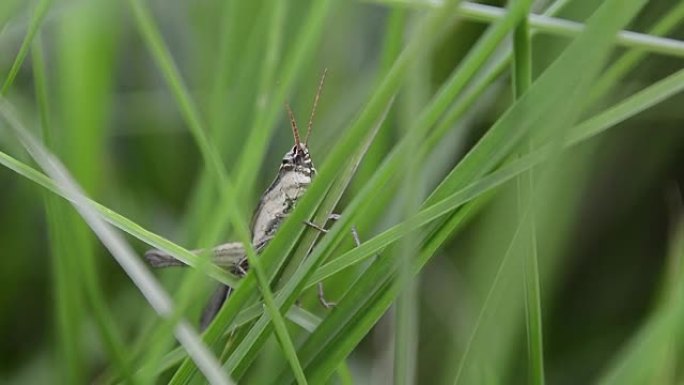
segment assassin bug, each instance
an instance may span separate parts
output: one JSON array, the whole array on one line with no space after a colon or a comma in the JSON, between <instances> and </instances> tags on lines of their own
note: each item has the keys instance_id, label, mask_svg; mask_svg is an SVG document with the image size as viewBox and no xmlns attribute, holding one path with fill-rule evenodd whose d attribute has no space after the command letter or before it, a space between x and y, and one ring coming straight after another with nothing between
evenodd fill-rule
<instances>
[{"instance_id":1,"label":"assassin bug","mask_svg":"<svg viewBox=\"0 0 684 385\"><path fill-rule=\"evenodd\" d=\"M316 110L327 71L323 72L313 103L312 110L308 124L306 137L301 141L295 117L289 105L285 104L290 121L294 140L294 146L284 155L276 178L263 194L254 212L251 224L252 244L257 252L261 251L275 235L281 224L292 210L298 200L303 196L316 173L308 148L308 142ZM212 256L214 263L230 270L240 276L244 276L248 268L244 246L239 241L220 245L212 249ZM200 325L203 330L212 320L230 293L231 288L222 284L212 296L201 317ZM183 266L184 264L165 252L158 250L150 250L144 256L153 267ZM327 308L335 305L325 300L321 283L319 283L318 292L320 302ZM324 233L325 229L310 222L304 223ZM356 244L360 244L356 230L351 230ZM334 214L329 218L334 220L339 217ZM203 252L198 250L194 252Z\"/></svg>"}]
</instances>

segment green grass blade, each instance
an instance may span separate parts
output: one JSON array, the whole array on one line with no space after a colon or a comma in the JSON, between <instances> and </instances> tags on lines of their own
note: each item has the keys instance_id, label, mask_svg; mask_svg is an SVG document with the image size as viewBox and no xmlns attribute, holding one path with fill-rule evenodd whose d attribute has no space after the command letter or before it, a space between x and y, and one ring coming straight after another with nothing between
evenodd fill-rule
<instances>
[{"instance_id":1,"label":"green grass blade","mask_svg":"<svg viewBox=\"0 0 684 385\"><path fill-rule=\"evenodd\" d=\"M633 3L631 7L620 7L620 13L615 14L615 2L607 2L589 22L586 30L566 51L557 62L546 71L523 98L501 119L459 165L458 177L449 176L428 202L428 204L439 199L454 186L467 181L497 164L511 150L519 132L509 134L511 124L521 128L516 131L524 131L525 122L534 123L536 128L546 127L551 120L559 119L559 110L568 118L578 113L581 107L566 108L567 88L579 93L589 86L607 54L613 33L618 30L635 12L641 4ZM330 353L326 352L327 343L332 337L328 335L327 322L340 322L332 316L327 318L305 344L302 349L310 349L300 356L303 361L308 363L315 356L317 361L328 359L333 363L338 351L336 345L330 346ZM583 60L583 68L588 69L585 78L567 80L567 69L577 67L575 53L581 52L580 56ZM354 286L366 281L374 282L373 287L381 290L384 280L378 282L378 270L363 276ZM327 378L329 365L324 365L325 369L318 369L322 365L315 365L309 377L311 381ZM367 302L367 297L378 291L374 290L363 293L363 297L345 296L340 306L348 301L362 304ZM533 116L526 104L534 102L536 108L543 104L542 111L549 116ZM504 132L508 134L505 141L501 138L493 139ZM546 99L555 92L554 102L539 99ZM339 323L331 329L339 329L344 325Z\"/></svg>"},{"instance_id":2,"label":"green grass blade","mask_svg":"<svg viewBox=\"0 0 684 385\"><path fill-rule=\"evenodd\" d=\"M611 127L653 106L682 91L684 79L684 70L681 70L651 85L600 114L584 122L571 130L567 141L570 145L578 143L599 134L607 128Z\"/></svg>"},{"instance_id":3,"label":"green grass blade","mask_svg":"<svg viewBox=\"0 0 684 385\"><path fill-rule=\"evenodd\" d=\"M615 39L615 44L628 48L635 48L646 52L678 57L684 57L684 42L677 40L629 31L619 31ZM581 34L586 26L582 23L541 15L531 14L529 20L531 29L542 33L573 38ZM504 9L490 5L468 2L464 2L458 10L458 15L477 21L489 23L503 18L506 13ZM396 0L374 0L373 2L391 5L409 5L421 8L433 8L441 6L440 2Z\"/></svg>"},{"instance_id":4,"label":"green grass blade","mask_svg":"<svg viewBox=\"0 0 684 385\"><path fill-rule=\"evenodd\" d=\"M598 100L602 97L621 79L634 67L647 56L647 52L640 50L630 50L613 63L604 73L596 85L590 96L592 102ZM657 36L665 35L670 32L681 23L684 18L684 3L679 3L676 7L670 10L649 30L649 34Z\"/></svg>"},{"instance_id":5,"label":"green grass blade","mask_svg":"<svg viewBox=\"0 0 684 385\"><path fill-rule=\"evenodd\" d=\"M285 286L278 294L277 301L283 310L291 308L301 291L306 278L310 275L321 262L319 257L307 256L307 252L313 244L318 234L315 230L310 229L302 240L301 245L296 251L290 265L299 267L290 278L285 280ZM362 158L383 122L387 109L373 129L369 130L362 144L356 148L353 156L349 158L349 162L328 192L314 219L315 223L324 223L344 191ZM239 376L244 372L258 350L268 336L268 319L262 316L252 329L249 334L235 350L226 362L226 366Z\"/></svg>"},{"instance_id":6,"label":"green grass blade","mask_svg":"<svg viewBox=\"0 0 684 385\"><path fill-rule=\"evenodd\" d=\"M4 99L0 99L0 113L30 154L54 178L59 180L58 185L64 195L69 196L74 202L74 206L86 222L101 240L133 281L137 285L152 307L163 317L172 316L174 312L172 301L135 254L130 245L104 221L100 219L96 211L92 208L87 200L82 198L84 194L63 165L38 142L33 137L21 124L9 104ZM228 384L232 383L221 369L218 362L201 342L200 338L187 323L182 321L175 324L175 333L177 338L185 348L209 381L214 384Z\"/></svg>"},{"instance_id":7,"label":"green grass blade","mask_svg":"<svg viewBox=\"0 0 684 385\"><path fill-rule=\"evenodd\" d=\"M84 380L85 375L83 366L82 337L79 332L79 326L83 321L84 315L81 292L78 281L69 279L69 272L79 267L78 263L73 263L74 250L83 250L82 238L69 233L70 224L66 220L70 214L52 195L46 194L44 199L50 243L50 252L53 258L53 279L56 301L56 320L57 340L61 373L61 379L66 382L80 382ZM36 10L32 13L31 24L0 91L0 95L5 95L13 82L29 50L32 41L39 29L50 2L43 1L37 5ZM45 114L41 114L41 120L45 123ZM41 83L37 87L45 84Z\"/></svg>"},{"instance_id":8,"label":"green grass blade","mask_svg":"<svg viewBox=\"0 0 684 385\"><path fill-rule=\"evenodd\" d=\"M308 384L300 362L297 356L295 348L279 309L269 288L269 281L260 266L258 258L253 258L249 260L251 269L254 269L266 306L268 313L271 317L279 342L283 350L284 355L290 363L298 384Z\"/></svg>"},{"instance_id":9,"label":"green grass blade","mask_svg":"<svg viewBox=\"0 0 684 385\"><path fill-rule=\"evenodd\" d=\"M394 317L394 383L407 385L415 383L417 373L418 345L419 296L418 291L419 280L412 274L412 262L414 246L419 239L418 234L410 233L400 241L397 252L401 255L397 258L398 282L402 289L397 299ZM429 99L429 63L424 60L418 60L413 65L407 75L407 83L399 97L399 122L403 122L404 137L409 143L407 151L412 154L418 154L421 139L419 130L412 130L411 119L419 114L422 107ZM417 212L426 192L422 186L427 186L427 179L422 169L426 160L416 157L406 157L402 163L403 175L400 184L403 195L403 209L400 215L405 218L411 217Z\"/></svg>"},{"instance_id":10,"label":"green grass blade","mask_svg":"<svg viewBox=\"0 0 684 385\"><path fill-rule=\"evenodd\" d=\"M94 264L87 258L80 264L73 266L79 270L84 282L85 293L89 303L92 308L97 325L109 357L118 369L124 379L133 384L141 383L134 377L131 363L128 358L121 334L113 322L114 318L106 306L106 301L101 289L96 281L97 275ZM43 47L38 34L32 49L32 59L37 99L40 110L41 130L47 146L54 142L50 135L48 97L45 63L42 51ZM60 233L59 218L64 218L62 204L56 197L46 192L45 197L46 213L50 227L50 232L57 238ZM56 250L56 255L63 255L74 252L71 247L64 250ZM55 242L54 249L66 246L61 242Z\"/></svg>"},{"instance_id":11,"label":"green grass blade","mask_svg":"<svg viewBox=\"0 0 684 385\"><path fill-rule=\"evenodd\" d=\"M673 357L672 344L679 344L683 335L682 321L684 323L684 287L681 283L683 271L680 267L676 274L677 284L673 286L670 299L655 310L636 334L616 356L607 369L599 378L598 384L603 385L626 384L642 384L651 383L656 378L657 371L662 368L663 362ZM676 218L669 258L681 261L684 256L684 224L680 208L677 213L680 217Z\"/></svg>"},{"instance_id":12,"label":"green grass blade","mask_svg":"<svg viewBox=\"0 0 684 385\"><path fill-rule=\"evenodd\" d=\"M139 239L152 247L168 252L187 265L197 268L208 276L213 278L220 282L233 287L239 286L238 278L214 264L209 263L190 251L160 236L145 229L141 226L110 209L92 200L88 200L90 205L96 210L103 219L125 232ZM60 196L69 201L70 197L63 194L52 180L43 174L5 153L0 152L0 163L9 169Z\"/></svg>"},{"instance_id":13,"label":"green grass blade","mask_svg":"<svg viewBox=\"0 0 684 385\"><path fill-rule=\"evenodd\" d=\"M529 226L528 231L524 233L530 235L526 240L528 244L525 250L525 273L524 278L526 299L525 304L526 311L529 372L530 383L537 385L545 384L544 369L542 318L539 269L538 265L537 242L534 218L532 214L530 219L521 223L520 226ZM516 99L520 98L529 88L532 82L532 68L531 39L528 20L524 17L514 31L513 38L513 88ZM524 206L532 204L534 180L533 170L530 170L517 179L518 215L522 216Z\"/></svg>"},{"instance_id":14,"label":"green grass blade","mask_svg":"<svg viewBox=\"0 0 684 385\"><path fill-rule=\"evenodd\" d=\"M276 271L279 265L273 265L274 261L284 255L288 254L298 236L302 231L301 221L308 219L306 213L311 213L322 197L337 174L340 164L344 164L350 153L355 153L354 149L358 149L358 143L368 142L359 138L369 135L369 127L373 127L377 123L376 119L383 114L400 84L401 77L405 71L408 60L418 54L422 47L416 43L406 50L386 79L355 123L329 155L307 194L279 230L276 236L271 242L260 258L265 267L271 266L271 271ZM236 290L218 315L216 323L224 325L230 324L241 307L247 301L249 286L253 287L254 283L248 276L242 284L243 292ZM210 327L205 336L215 341L218 337ZM420 40L421 44L425 39L432 38L431 34L425 33ZM311 256L307 261L318 263L317 257ZM441 28L442 24L435 24Z\"/></svg>"},{"instance_id":15,"label":"green grass blade","mask_svg":"<svg viewBox=\"0 0 684 385\"><path fill-rule=\"evenodd\" d=\"M141 2L143 0L128 0L134 14L137 24L154 58L161 70L174 96L184 118L197 144L203 159L207 168L218 185L221 192L224 192L223 188L228 182L227 176L222 161L202 124L198 111L194 104L174 62L149 12Z\"/></svg>"},{"instance_id":16,"label":"green grass blade","mask_svg":"<svg viewBox=\"0 0 684 385\"><path fill-rule=\"evenodd\" d=\"M240 94L236 97L229 94L228 89L222 90L218 88L220 83L225 88L229 75L226 71L231 67L227 66L218 70L221 77L217 78L212 101L213 109L212 132L216 133L219 144L232 140L227 136L230 128L238 123L224 127L229 121L226 116L225 107L228 99L238 109L241 99L247 99L254 105L248 110L254 117L254 124L249 130L250 136L256 135L255 131L262 131L266 128L263 125L266 114L282 111L275 108L276 104L271 100L275 97L276 89L283 86L276 81L276 75L283 45L282 39L286 9L286 3L279 2L272 6L265 7L265 18L268 29L264 52L259 58L258 71L258 85L253 100ZM191 210L190 227L200 227L207 217L211 219L211 224L201 237L204 239L216 239L227 232L227 217L211 215L217 210L212 200L206 198L207 194L206 175L202 175L198 192L194 198L195 204ZM236 43L231 40L239 39L237 30L224 31L225 37L229 41L224 49L241 58L246 54L236 51ZM243 157L249 156L252 162L249 167L258 167L265 154L251 153L244 153ZM236 6L231 6L224 13L232 12L232 16L227 14L223 17L236 19L240 17ZM250 195L241 190L237 199L241 202L252 202L246 198ZM239 89L232 92L251 95L252 91L243 91ZM227 209L228 202L223 202L222 207ZM246 48L250 49L251 41ZM238 180L236 175L232 180ZM223 60L229 61L227 57Z\"/></svg>"},{"instance_id":17,"label":"green grass blade","mask_svg":"<svg viewBox=\"0 0 684 385\"><path fill-rule=\"evenodd\" d=\"M288 232L287 225L291 223L301 228L297 221L305 219L296 217L298 210L302 207L306 207L309 203L306 198L317 195L316 187L325 189L325 182L330 183L330 177L335 174L332 170L339 168L339 164L345 163L342 159L348 158L350 153L358 153L360 147L357 143L368 143L369 138L372 139L375 130L368 130L367 126L373 126L379 123L371 121L378 113L385 114L382 110L391 99L393 94L398 87L401 76L407 69L407 64L409 60L420 52L421 44L435 34L428 29L424 29L422 34L409 44L381 86L343 140L334 149L323 166L319 175L308 193L288 220L279 231L276 237L262 256L265 261L268 257L269 250L288 250L288 248L278 245L279 238ZM305 264L298 270L299 274L289 280L283 294L288 296L286 305L291 304L296 298L296 294L307 276L312 272L312 268L320 264L321 253L314 253L307 258ZM335 232L339 233L343 222L351 220L344 216L333 228L332 232L327 235L318 246L323 249L329 246ZM442 28L442 23L427 24L438 28ZM352 139L362 135L366 135L366 140ZM242 355L235 354L238 359ZM229 368L231 364L230 358L228 362ZM436 15L441 18L445 15Z\"/></svg>"},{"instance_id":18,"label":"green grass blade","mask_svg":"<svg viewBox=\"0 0 684 385\"><path fill-rule=\"evenodd\" d=\"M264 113L257 115L238 163L238 174L235 179L237 185L242 187L241 194L248 196L253 192L258 168L264 156L268 139L274 128L276 120L283 109L283 104L292 85L304 67L307 59L313 54L316 44L319 40L327 18L336 3L330 0L314 1L293 45L292 49L283 59L282 69L279 75L279 84L275 89L268 108ZM272 74L273 59L278 49L277 36L271 36L274 40L270 51L268 60L265 64L263 75ZM262 87L271 87L266 77L262 79ZM273 32L278 33L274 28Z\"/></svg>"},{"instance_id":19,"label":"green grass blade","mask_svg":"<svg viewBox=\"0 0 684 385\"><path fill-rule=\"evenodd\" d=\"M566 148L576 145L592 138L664 100L684 90L684 69L652 85L602 113L570 129L568 137L565 143ZM424 209L417 215L410 220L417 226L422 226L436 219L441 215L489 192L544 161L550 156L552 150L548 147L544 147L524 156L464 188L453 193L439 204L444 204L441 209L436 209L436 204ZM407 222L393 227L365 242L358 248L346 252L336 259L321 266L307 283L307 287L311 287L320 281L371 257L403 236L401 226L411 227Z\"/></svg>"},{"instance_id":20,"label":"green grass blade","mask_svg":"<svg viewBox=\"0 0 684 385\"><path fill-rule=\"evenodd\" d=\"M449 105L453 100L464 88L471 78L492 53L507 33L524 13L524 4L517 3L508 16L495 25L482 37L457 69L452 74L430 103L417 118L409 130L411 133L415 130L420 132L417 136L425 135L433 125L447 109ZM354 219L354 215L368 206L369 198L380 193L400 166L404 156L411 156L407 149L410 142L405 137L395 148L375 174L373 178L367 182L362 191L358 193L348 205L344 216L333 230L322 241L319 247L322 249L349 228ZM429 145L422 148L421 157L432 147ZM429 144L434 145L438 138L436 138Z\"/></svg>"},{"instance_id":21,"label":"green grass blade","mask_svg":"<svg viewBox=\"0 0 684 385\"><path fill-rule=\"evenodd\" d=\"M33 40L39 30L45 16L53 0L41 0L36 6L36 8L32 15L28 31L22 43L20 48L0 91L0 95L6 95L9 88L16 77L24 60L28 54Z\"/></svg>"},{"instance_id":22,"label":"green grass blade","mask_svg":"<svg viewBox=\"0 0 684 385\"><path fill-rule=\"evenodd\" d=\"M199 115L196 108L193 104L169 53L148 12L139 1L131 0L130 4L133 9L138 25L174 94L184 116L199 147L208 168L220 187L221 196L226 198L228 217L236 228L240 239L245 246L248 258L255 263L254 270L261 270L260 263L256 263L256 254L252 246L248 228L242 216L242 211L236 200L238 196L235 191L226 174L221 159L202 126ZM271 317L278 326L279 341L284 344L285 352L294 351L287 333L282 316L275 307L267 306ZM259 278L258 282L263 295L267 298L271 295L267 280ZM287 354L290 358L296 374L301 372L295 356ZM272 57L267 62L271 64L265 69L272 70L275 58ZM264 278L263 272L256 272L258 276ZM282 10L274 14L282 14ZM264 79L265 83L270 79ZM302 373L300 379L304 378ZM185 372L190 373L186 368Z\"/></svg>"}]
</instances>

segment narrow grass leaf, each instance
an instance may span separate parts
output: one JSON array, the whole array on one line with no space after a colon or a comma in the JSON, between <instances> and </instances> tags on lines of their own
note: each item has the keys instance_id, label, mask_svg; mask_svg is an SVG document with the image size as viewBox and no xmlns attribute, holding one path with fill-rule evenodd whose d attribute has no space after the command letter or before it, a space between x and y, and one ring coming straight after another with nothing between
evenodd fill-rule
<instances>
[{"instance_id":1,"label":"narrow grass leaf","mask_svg":"<svg viewBox=\"0 0 684 385\"><path fill-rule=\"evenodd\" d=\"M59 180L58 188L74 202L74 206L112 254L152 306L163 318L173 314L173 305L171 299L138 258L128 243L105 222L101 220L87 200L81 198L84 194L73 180L64 166L39 143L32 136L19 122L10 105L4 99L0 99L0 112L9 126L20 139L34 159L55 179ZM175 329L176 336L211 384L231 384L230 380L221 369L219 363L205 347L196 333L184 320L176 324Z\"/></svg>"},{"instance_id":2,"label":"narrow grass leaf","mask_svg":"<svg viewBox=\"0 0 684 385\"><path fill-rule=\"evenodd\" d=\"M36 6L31 18L28 31L22 42L20 48L0 91L0 95L6 95L8 90L18 73L24 60L28 54L33 40L39 30L45 16L53 0L41 0Z\"/></svg>"},{"instance_id":3,"label":"narrow grass leaf","mask_svg":"<svg viewBox=\"0 0 684 385\"><path fill-rule=\"evenodd\" d=\"M615 44L628 48L636 48L651 53L656 53L669 56L684 57L684 42L677 40L629 31L619 31L615 38ZM542 33L573 38L581 34L586 26L582 23L541 15L531 14L529 20L531 28ZM489 23L504 17L507 12L502 8L490 5L468 2L463 2L462 6L457 10L459 15L476 21ZM398 0L372 0L372 2L390 5L408 5L423 8L433 8L442 6L442 2L428 1Z\"/></svg>"},{"instance_id":4,"label":"narrow grass leaf","mask_svg":"<svg viewBox=\"0 0 684 385\"><path fill-rule=\"evenodd\" d=\"M536 235L534 215L531 215L528 221L523 221L522 215L526 205L532 205L534 180L533 170L530 170L517 179L518 213L522 222L520 226L529 226L529 230L523 233L530 236L526 237L525 262L525 272L524 279L526 300L525 305L526 313L529 368L529 376L531 384L540 385L545 384L543 350L542 313ZM524 17L516 27L513 34L513 72L512 80L514 93L516 99L520 98L529 88L532 82L532 64L531 41L528 18Z\"/></svg>"},{"instance_id":5,"label":"narrow grass leaf","mask_svg":"<svg viewBox=\"0 0 684 385\"><path fill-rule=\"evenodd\" d=\"M97 276L94 265L91 260L86 258L79 264L72 267L81 271L76 273L82 277L86 296L93 310L95 321L110 359L118 369L124 379L133 384L141 383L134 376L132 366L126 352L122 337L114 322L114 318L106 305L106 301L102 291L96 280ZM43 55L43 47L39 34L35 40L32 50L32 60L37 102L39 107L42 135L47 146L51 146L53 142L50 132L49 123L49 114L47 80L45 63ZM46 213L51 234L58 238L64 226L60 225L60 219L65 217L63 203L58 200L56 196L49 194L45 191L45 198ZM55 256L73 253L75 249L73 244L67 245L62 241L57 241L53 246ZM63 247L64 249L56 250Z\"/></svg>"},{"instance_id":6,"label":"narrow grass leaf","mask_svg":"<svg viewBox=\"0 0 684 385\"><path fill-rule=\"evenodd\" d=\"M429 204L441 198L459 184L473 180L499 163L519 139L520 131L530 130L529 125L533 123L536 128L545 127L549 122L559 118L559 112L568 119L579 112L579 106L567 107L562 105L566 103L569 89L578 94L588 87L607 54L614 33L633 15L642 3L631 3L629 7L617 6L613 0L604 4L601 9L589 22L585 31L566 51L540 78L523 98L496 123L480 142L456 168L457 172L448 177L427 202ZM334 357L342 355L335 344L329 344L333 335L325 334L345 327L338 317L328 317L306 342L302 349L310 349L300 357L306 363L308 371L309 361L315 356L319 364L313 366L309 377L311 381L327 378L331 364L321 366L320 361L330 359L332 364ZM380 276L386 277L378 282L378 270L364 275L354 284L364 286L361 282L375 282L374 289L359 296L345 296L339 306L348 301L360 304L367 303L369 297L386 285L387 280L391 281L391 269ZM568 81L568 73L572 73L572 69L577 67L576 61L581 59L586 72ZM505 139L498 136L516 130ZM536 114L529 108L534 101ZM384 263L382 258L374 264ZM539 115L541 110L547 115ZM335 322L335 326L327 327ZM549 98L550 94L557 96Z\"/></svg>"},{"instance_id":7,"label":"narrow grass leaf","mask_svg":"<svg viewBox=\"0 0 684 385\"><path fill-rule=\"evenodd\" d=\"M675 286L670 299L665 306L661 306L653 312L643 325L626 345L616 356L606 370L599 378L597 383L601 385L634 384L644 384L651 383L656 377L656 371L662 367L664 361L668 360L672 354L672 344L681 341L684 331L682 327L684 320L684 285L679 284ZM670 258L681 260L684 256L684 218L678 217L670 250ZM677 281L682 282L682 268L676 274Z\"/></svg>"}]
</instances>

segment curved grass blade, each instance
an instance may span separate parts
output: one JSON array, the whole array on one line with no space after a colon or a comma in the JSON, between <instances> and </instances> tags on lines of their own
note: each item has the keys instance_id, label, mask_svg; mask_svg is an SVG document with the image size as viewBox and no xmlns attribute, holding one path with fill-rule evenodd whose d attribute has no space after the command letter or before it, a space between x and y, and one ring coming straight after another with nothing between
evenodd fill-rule
<instances>
[{"instance_id":1,"label":"curved grass blade","mask_svg":"<svg viewBox=\"0 0 684 385\"><path fill-rule=\"evenodd\" d=\"M647 109L684 90L684 69L650 86L600 114L572 128L565 142L564 147L569 148L592 138ZM447 198L434 205L422 210L412 220L416 226L422 226L436 219L440 216L476 199L545 161L552 153L551 148L547 146L538 149L504 166L500 169L482 178L468 186L453 193ZM312 287L317 283L369 258L401 238L406 230L402 231L401 223L364 242L360 247L344 253L336 259L321 266L307 283L307 287ZM437 204L444 204L444 211L437 210L433 211ZM410 226L408 222L402 223L408 230ZM428 210L434 214L428 216Z\"/></svg>"},{"instance_id":2,"label":"curved grass blade","mask_svg":"<svg viewBox=\"0 0 684 385\"><path fill-rule=\"evenodd\" d=\"M335 175L332 170L339 168L339 164L344 163L343 159L348 158L350 153L358 153L358 142L367 143L372 137L368 133L367 125L377 125L379 122L372 122L374 115L378 113L378 109L387 108L386 105L399 85L400 76L406 71L409 60L417 55L425 41L433 37L434 33L429 30L430 26L439 30L443 28L443 23L427 24L428 28L421 30L422 34L409 44L397 61L387 77L364 111L345 137L333 150L332 154L326 160L321 172L307 194L292 215L294 217L298 210L308 204L307 197L316 196L315 188L318 186L323 189L325 182L330 183L323 178ZM298 294L305 279L320 262L321 254L313 252L306 260L292 279L288 281L281 295L287 296L285 306L291 306ZM265 261L268 256L269 250L289 250L284 248L274 246L281 235L285 233L285 227L296 218L289 218L279 231L276 237L269 246L262 257ZM340 223L350 219L343 216L333 228L332 232L338 231L342 227ZM258 341L263 332L260 330L252 334L252 341ZM368 136L364 140L350 139L364 134ZM330 232L322 241L321 244L332 239ZM241 361L243 354L235 354L234 357ZM230 369L233 361L230 358L227 364ZM440 14L435 16L442 19L445 14Z\"/></svg>"},{"instance_id":3,"label":"curved grass blade","mask_svg":"<svg viewBox=\"0 0 684 385\"><path fill-rule=\"evenodd\" d=\"M619 6L612 0L605 3L590 20L585 31L540 78L523 98L496 123L480 142L456 168L457 172L451 174L427 202L429 204L439 200L456 186L462 183L466 184L493 167L513 148L512 144L503 141L503 137L498 136L507 133L508 139L515 142L520 132L511 133L513 124L517 131L533 130L525 125L532 124L536 129L547 128L549 122L562 117L570 118L577 115L581 109L579 105L571 106L560 106L567 102L567 95L577 94L590 86L591 80L597 72L606 56L614 33L639 9L643 2L631 2L629 7ZM337 357L348 353L348 347L358 342L362 336L356 333L351 344L329 343L337 336L342 336L338 332L344 325L338 318L330 315L305 343L301 349L301 358L306 364L310 381L320 381L326 378ZM357 296L345 296L340 304L354 303L357 309L368 303L368 297L377 293L391 281L391 265L383 260L392 258L382 258L371 266L383 264L385 269L376 270L372 268L357 281L354 286L368 281L374 289ZM567 83L568 69L577 68L576 60L581 60L586 73ZM530 113L527 103L534 103L539 114ZM549 98L549 95L556 95L552 102L538 99ZM342 339L346 341L353 338L348 334ZM319 364L310 364L314 358ZM321 365L321 360L329 364Z\"/></svg>"},{"instance_id":4,"label":"curved grass blade","mask_svg":"<svg viewBox=\"0 0 684 385\"><path fill-rule=\"evenodd\" d=\"M216 265L203 260L199 256L180 246L160 236L149 231L118 213L86 197L81 197L87 200L90 206L99 214L102 219L153 247L165 251L184 263L198 269L208 276L224 284L235 287L239 286L238 278ZM73 198L65 195L51 179L31 167L0 151L0 164L69 201Z\"/></svg>"},{"instance_id":5,"label":"curved grass blade","mask_svg":"<svg viewBox=\"0 0 684 385\"><path fill-rule=\"evenodd\" d=\"M197 109L193 104L169 53L147 10L143 7L139 1L131 0L130 3L133 8L139 26L163 72L179 104L189 126L196 140L207 166L218 184L221 196L227 201L227 208L228 218L233 222L240 240L243 244L251 267L255 272L259 288L266 301L268 312L276 327L280 343L291 363L300 383L307 383L296 357L295 351L281 315L274 304L266 276L262 269L261 261L256 259L256 252L251 244L250 231L242 216L242 211L237 203L238 194L228 178L221 160L215 147L211 143L202 125Z\"/></svg>"},{"instance_id":6,"label":"curved grass blade","mask_svg":"<svg viewBox=\"0 0 684 385\"><path fill-rule=\"evenodd\" d=\"M0 99L0 112L31 155L54 178L59 180L58 188L74 202L74 206L91 228L97 235L137 286L153 308L163 317L172 316L174 311L172 301L163 289L135 255L129 244L105 222L101 220L88 201L82 198L83 193L61 163L44 148L19 122L8 103L4 99ZM176 336L200 368L211 384L230 384L231 382L221 370L218 362L201 342L201 340L191 327L185 321L178 321L174 329Z\"/></svg>"}]
</instances>

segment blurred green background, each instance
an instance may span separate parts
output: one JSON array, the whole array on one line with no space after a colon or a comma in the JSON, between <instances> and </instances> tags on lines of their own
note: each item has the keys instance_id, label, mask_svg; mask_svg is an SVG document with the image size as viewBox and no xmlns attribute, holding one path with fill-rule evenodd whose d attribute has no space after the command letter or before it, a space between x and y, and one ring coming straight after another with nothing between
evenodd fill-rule
<instances>
[{"instance_id":1,"label":"blurred green background","mask_svg":"<svg viewBox=\"0 0 684 385\"><path fill-rule=\"evenodd\" d=\"M223 216L203 159L187 122L193 121L173 87L186 88L211 143L220 152L228 177L249 182L237 186L244 221L277 171L281 157L293 144L281 97L292 105L301 127L305 126L321 71L328 71L309 146L315 163L320 166L373 95L402 46L416 34L416 25L431 7L422 1L289 1L282 4L265 1L37 1L3 0L0 4L0 81L7 82L2 94L16 107L23 121L61 159L90 197L151 231L189 249L206 246L208 224ZM528 197L534 207L540 276L545 383L551 384L593 383L604 376L647 322L677 293L683 252L676 242L684 178L684 95L676 94L568 151L558 151L538 174L540 190ZM102 321L111 324L126 355L139 351L142 334L158 322L139 291L71 207L9 169L0 166L0 383L106 383L116 369L101 330ZM522 278L501 294L489 292L518 225L520 187L514 180L496 189L462 228L454 232L415 279L414 346L411 356L414 383L452 383L468 345L484 345L485 356L476 356L469 383L504 384L534 383L528 364ZM514 102L509 67L449 127L425 158L407 156L402 170L411 180L388 185L356 223L364 241L398 222L421 202ZM407 129L415 116L472 50L490 24L455 16L407 74L393 106L338 207L338 212L360 191ZM397 309L393 307L360 342L346 360L354 384L392 383ZM605 93L588 94L581 121L683 68L681 45L677 54L646 53ZM684 6L675 0L651 0L626 27L644 33L669 16L671 26L657 33L684 41ZM681 333L671 333L671 345L642 383L673 384L682 382ZM531 40L532 79L537 80L572 40L542 32ZM280 349L272 338L240 382L257 384ZM602 1L572 0L557 13L560 18L585 22ZM343 295L364 266L348 269L326 281L327 296L334 301ZM0 150L28 164L34 164L11 131L0 125ZM207 279L197 286L185 316L194 323L214 284ZM155 24L165 47L152 47L133 4L141 4ZM191 274L183 268L154 272L171 293ZM169 53L184 85L172 84L155 48ZM302 297L303 306L323 318L328 313L317 306L313 288ZM10 71L30 31L35 33L15 76ZM483 304L504 310L488 321L479 314ZM410 238L383 250L382 255L402 252ZM474 324L483 326L485 341L470 340ZM615 47L607 58L614 62L629 49ZM164 353L174 345L170 334L156 354ZM231 230L217 236L221 242L237 239ZM150 247L129 236L139 253ZM173 370L153 379L160 384L169 380ZM540 1L533 8L540 14L548 5ZM352 247L351 239L346 239L338 254ZM301 331L292 331L296 344L304 338ZM509 33L500 47L511 42ZM489 1L500 8L505 2Z\"/></svg>"}]
</instances>

